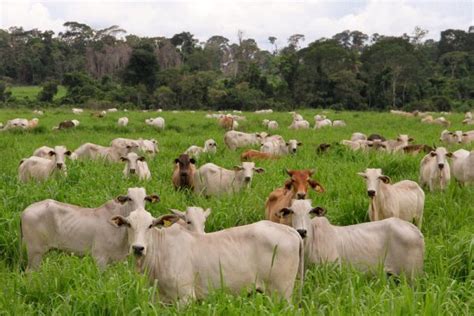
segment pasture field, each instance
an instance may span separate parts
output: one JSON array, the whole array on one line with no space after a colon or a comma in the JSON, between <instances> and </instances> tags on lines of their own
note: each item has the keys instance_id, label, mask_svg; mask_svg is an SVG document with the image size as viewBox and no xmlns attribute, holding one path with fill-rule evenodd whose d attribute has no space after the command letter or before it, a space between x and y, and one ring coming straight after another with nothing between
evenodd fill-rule
<instances>
[{"instance_id":1,"label":"pasture field","mask_svg":"<svg viewBox=\"0 0 474 316\"><path fill-rule=\"evenodd\" d=\"M10 89L12 93L12 96L19 100L22 100L26 98L30 100L36 100L39 93L41 92L42 88L41 86L14 86L10 88ZM65 96L67 91L65 87L60 85L59 84L57 93L54 97L54 101L61 98Z\"/></svg>"},{"instance_id":2,"label":"pasture field","mask_svg":"<svg viewBox=\"0 0 474 316\"><path fill-rule=\"evenodd\" d=\"M368 205L365 182L356 173L368 167L378 167L395 182L404 179L418 180L420 156L393 154L352 152L343 148L335 148L325 155L316 156L315 147L322 142L334 143L351 137L352 132L378 133L392 139L399 133L406 133L415 138L415 143L438 144L442 126L420 124L419 118L404 118L385 113L327 112L330 119L345 119L347 127L316 130L287 130L292 120L288 113L257 114L244 113L248 120L239 124L242 131L263 131L261 120L265 118L278 120L281 128L275 132L287 139L296 139L304 143L297 154L274 161L257 162L257 166L265 168L265 173L255 175L250 189L231 196L205 198L174 190L171 181L174 159L191 144L201 145L207 138L214 138L218 144L218 153L213 157L201 156L198 166L210 161L228 168L239 164L240 150L231 153L223 143L224 131L218 127L215 119L207 119L204 112L157 113L127 112L110 113L103 119L91 117L87 112L77 116L66 110L46 109L37 129L29 132L11 131L0 133L0 314L24 315L29 314L91 315L158 314L163 315L179 313L194 315L288 315L292 314L365 315L472 315L474 305L474 187L461 187L452 180L446 192L427 192L422 230L426 241L425 272L410 285L403 279L398 283L382 274L370 277L347 266L339 267L331 264L310 268L306 275L300 307L257 293L232 296L221 290L213 292L206 300L194 302L184 307L162 305L154 299L159 289L151 287L145 278L134 271L133 259L112 265L101 273L90 256L81 258L58 252L51 252L45 257L39 271L28 274L23 273L26 263L25 254L19 252L19 214L31 203L48 198L88 207L95 207L125 192L128 187L144 186L148 193L160 194L161 202L147 205L147 209L156 216L167 213L169 208L184 209L188 204L213 208L206 226L207 233L264 219L264 204L267 196L274 188L282 186L287 177L284 169L316 168L315 178L326 188L325 194L310 192L314 205L323 205L332 224L347 225L368 221L367 211ZM152 181L124 180L122 172L124 164L95 161L68 161L68 178L48 180L44 183L20 184L17 177L18 162L40 146L66 145L71 151L87 141L107 146L116 137L140 138L156 138L161 152L148 162L152 173ZM16 117L34 118L31 110L2 110L0 114L0 123ZM52 132L51 127L66 119L78 119L82 124L74 130ZM166 131L159 132L144 124L145 118L160 116L166 118ZM450 130L461 129L462 114L452 114L447 117L454 123ZM301 114L313 125L313 117L320 110L301 110ZM122 115L130 118L129 127L117 128L116 121Z\"/></svg>"}]
</instances>

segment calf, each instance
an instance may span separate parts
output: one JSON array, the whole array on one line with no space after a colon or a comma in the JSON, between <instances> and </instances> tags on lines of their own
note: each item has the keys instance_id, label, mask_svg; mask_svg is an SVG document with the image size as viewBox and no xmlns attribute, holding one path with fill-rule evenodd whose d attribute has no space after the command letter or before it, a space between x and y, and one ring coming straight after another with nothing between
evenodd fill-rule
<instances>
[{"instance_id":1,"label":"calf","mask_svg":"<svg viewBox=\"0 0 474 316\"><path fill-rule=\"evenodd\" d=\"M120 230L127 230L130 250L138 259L140 270L147 275L151 283L160 285L160 299L167 303L179 300L183 304L193 299L202 299L209 295L211 290L224 287L233 294L241 294L243 290L255 289L270 294L277 294L290 302L298 270L303 280L303 241L294 229L270 222L264 221L207 234L199 234L191 232L180 225L163 226L164 222L171 219L174 215L166 215L155 219L145 209L137 209L128 216L115 216L111 219Z\"/></svg>"},{"instance_id":2,"label":"calf","mask_svg":"<svg viewBox=\"0 0 474 316\"><path fill-rule=\"evenodd\" d=\"M229 149L233 151L239 148L251 146L260 145L265 139L268 134L263 132L261 133L252 133L252 134L235 131L227 131L224 136L224 142Z\"/></svg>"},{"instance_id":3,"label":"calf","mask_svg":"<svg viewBox=\"0 0 474 316\"><path fill-rule=\"evenodd\" d=\"M452 156L452 163L453 175L458 182L462 185L470 184L474 184L474 151L469 151L461 149L454 152Z\"/></svg>"},{"instance_id":4,"label":"calf","mask_svg":"<svg viewBox=\"0 0 474 316\"><path fill-rule=\"evenodd\" d=\"M145 123L148 125L160 130L164 130L165 128L165 119L161 117L156 117L158 118L150 118L145 120Z\"/></svg>"},{"instance_id":5,"label":"calf","mask_svg":"<svg viewBox=\"0 0 474 316\"><path fill-rule=\"evenodd\" d=\"M62 122L56 127L52 129L58 130L67 129L68 129L76 127L75 123L71 120L66 120Z\"/></svg>"},{"instance_id":6,"label":"calf","mask_svg":"<svg viewBox=\"0 0 474 316\"><path fill-rule=\"evenodd\" d=\"M382 174L382 169L375 169L367 168L364 173L360 172L359 175L366 179L367 187L367 191L370 201L368 212L370 220L375 221L391 217L396 217L411 222L413 220L420 230L421 228L425 196L424 192L416 182L408 180L401 181L392 185L389 177Z\"/></svg>"},{"instance_id":7,"label":"calf","mask_svg":"<svg viewBox=\"0 0 474 316\"><path fill-rule=\"evenodd\" d=\"M191 158L186 154L182 154L177 158L175 160L175 166L173 171L172 180L175 189L184 189L182 188L193 189L194 187L194 176L196 171L195 164L195 159Z\"/></svg>"},{"instance_id":8,"label":"calf","mask_svg":"<svg viewBox=\"0 0 474 316\"><path fill-rule=\"evenodd\" d=\"M126 117L122 117L120 118L119 118L117 123L119 127L126 127L128 125L129 121L130 120Z\"/></svg>"},{"instance_id":9,"label":"calf","mask_svg":"<svg viewBox=\"0 0 474 316\"><path fill-rule=\"evenodd\" d=\"M317 192L324 193L324 189L320 183L310 177L314 174L314 170L285 170L290 177L290 179L286 180L283 187L278 188L271 192L266 201L265 208L265 219L279 223L280 219L277 215L278 211L286 207L290 207L292 199L305 199L307 196L309 186L310 187Z\"/></svg>"},{"instance_id":10,"label":"calf","mask_svg":"<svg viewBox=\"0 0 474 316\"><path fill-rule=\"evenodd\" d=\"M332 225L325 216L325 210L320 207L313 208L310 200L293 200L290 207L281 209L278 214L284 222L290 223L304 239L305 251L305 256L311 264L335 263L340 264L349 264L363 272L377 273L378 266L382 265L385 272L390 275L397 275L404 274L410 279L422 272L424 256L424 238L420 230L412 224L396 218L390 218L375 222L365 223L347 226L338 226Z\"/></svg>"},{"instance_id":11,"label":"calf","mask_svg":"<svg viewBox=\"0 0 474 316\"><path fill-rule=\"evenodd\" d=\"M128 252L127 232L113 228L109 221L113 215L127 216L136 208L143 207L146 201L154 202L160 200L157 195L147 195L144 188L129 188L127 194L119 196L115 199L107 202L102 206L95 208L86 208L49 199L35 203L27 207L21 214L21 234L23 241L26 245L28 256L28 270L36 269L40 265L43 255L51 249L57 249L70 252L79 255L91 254L100 268L104 268L108 263L125 259Z\"/></svg>"},{"instance_id":12,"label":"calf","mask_svg":"<svg viewBox=\"0 0 474 316\"><path fill-rule=\"evenodd\" d=\"M180 219L179 223L188 230L195 233L200 234L205 234L205 223L207 219L211 212L211 208L204 209L200 207L187 207L185 212L175 209L170 209L172 213Z\"/></svg>"},{"instance_id":13,"label":"calf","mask_svg":"<svg viewBox=\"0 0 474 316\"><path fill-rule=\"evenodd\" d=\"M420 166L420 175L419 182L422 187L428 185L431 192L437 189L445 190L449 184L451 176L450 167L446 157L451 157L452 153L447 152L446 148L442 147L438 147L426 155L424 157L421 161Z\"/></svg>"},{"instance_id":14,"label":"calf","mask_svg":"<svg viewBox=\"0 0 474 316\"><path fill-rule=\"evenodd\" d=\"M239 166L235 166L233 171L223 168L211 163L208 163L200 167L196 172L194 176L194 190L196 193L203 194L207 196L218 195L226 193L232 193L240 191L241 189L250 185L254 172L261 173L265 172L263 168L256 168L254 162L244 162Z\"/></svg>"},{"instance_id":15,"label":"calf","mask_svg":"<svg viewBox=\"0 0 474 316\"><path fill-rule=\"evenodd\" d=\"M279 157L274 155L270 153L258 151L256 150L251 149L246 151L241 154L241 161L248 161L261 160L265 160L278 159Z\"/></svg>"},{"instance_id":16,"label":"calf","mask_svg":"<svg viewBox=\"0 0 474 316\"><path fill-rule=\"evenodd\" d=\"M123 171L125 177L129 177L131 174L137 176L141 180L151 180L151 173L148 167L145 157L139 156L135 152L131 152L126 155L128 156L121 157L121 160L127 162Z\"/></svg>"},{"instance_id":17,"label":"calf","mask_svg":"<svg viewBox=\"0 0 474 316\"><path fill-rule=\"evenodd\" d=\"M197 158L203 153L215 154L217 150L217 145L214 139L209 139L205 141L204 146L204 147L195 146L195 145L189 147L184 153L192 157Z\"/></svg>"},{"instance_id":18,"label":"calf","mask_svg":"<svg viewBox=\"0 0 474 316\"><path fill-rule=\"evenodd\" d=\"M55 146L54 150L49 151L48 155L54 157L54 159L48 159L35 156L21 160L19 167L19 180L22 182L26 182L31 179L39 181L45 180L49 177L55 173L61 173L66 175L66 171L65 156L70 156L72 153L63 146Z\"/></svg>"}]
</instances>

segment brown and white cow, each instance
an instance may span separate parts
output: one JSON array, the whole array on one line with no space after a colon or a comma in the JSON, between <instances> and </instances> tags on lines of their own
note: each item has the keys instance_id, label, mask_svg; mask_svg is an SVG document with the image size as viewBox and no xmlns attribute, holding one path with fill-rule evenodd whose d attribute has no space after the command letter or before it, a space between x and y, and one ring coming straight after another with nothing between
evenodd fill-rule
<instances>
[{"instance_id":1,"label":"brown and white cow","mask_svg":"<svg viewBox=\"0 0 474 316\"><path fill-rule=\"evenodd\" d=\"M272 160L277 159L280 157L269 153L263 152L251 149L246 151L241 154L241 161L245 161L264 160Z\"/></svg>"}]
</instances>

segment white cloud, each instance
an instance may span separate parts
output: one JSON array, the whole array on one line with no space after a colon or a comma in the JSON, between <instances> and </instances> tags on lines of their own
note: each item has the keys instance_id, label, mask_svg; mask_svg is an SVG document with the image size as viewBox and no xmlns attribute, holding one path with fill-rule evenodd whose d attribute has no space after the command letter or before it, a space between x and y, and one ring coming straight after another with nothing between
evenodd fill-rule
<instances>
[{"instance_id":1,"label":"white cloud","mask_svg":"<svg viewBox=\"0 0 474 316\"><path fill-rule=\"evenodd\" d=\"M76 21L88 24L95 28L101 28L116 24L131 33L143 36L171 36L182 31L189 31L202 41L213 35L219 34L227 37L232 41L236 41L238 29L243 30L246 37L255 38L261 47L270 48L267 39L270 34L278 38L278 46L283 46L290 35L300 33L306 35L306 44L320 37L329 37L345 29L358 30L368 34L377 33L387 35L399 35L412 32L417 25L430 30L429 37L438 39L440 31L449 28L457 28L467 30L469 26L474 24L474 6L472 1L430 1L398 0L337 1L239 0L162 1L158 0L122 1L93 0L59 1L3 0L0 4L0 27L21 26L27 28L51 29L58 32L63 30L62 24L66 21Z\"/></svg>"}]
</instances>

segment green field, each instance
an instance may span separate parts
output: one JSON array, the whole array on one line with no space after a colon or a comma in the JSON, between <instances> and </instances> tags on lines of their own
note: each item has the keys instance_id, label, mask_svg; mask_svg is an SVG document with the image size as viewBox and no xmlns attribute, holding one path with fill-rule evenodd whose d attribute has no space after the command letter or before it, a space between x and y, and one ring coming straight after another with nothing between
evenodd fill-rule
<instances>
[{"instance_id":1,"label":"green field","mask_svg":"<svg viewBox=\"0 0 474 316\"><path fill-rule=\"evenodd\" d=\"M183 209L190 204L213 208L205 228L209 232L264 219L264 200L274 188L282 186L287 177L283 169L316 168L315 178L326 188L325 194L309 193L314 205L324 206L328 212L327 216L333 224L346 225L368 221L367 211L368 205L365 182L356 174L368 167L379 167L395 182L404 179L418 180L420 156L415 157L395 154L352 152L339 147L320 157L315 152L315 147L322 142L334 143L350 137L352 132L379 133L391 139L404 132L415 138L415 143L438 144L442 126L420 124L419 119L397 117L387 113L327 112L329 119L345 119L348 127L317 130L287 130L292 120L288 113L257 114L245 113L247 121L240 123L241 131L262 131L261 120L265 118L278 120L280 127L276 132L286 139L297 139L303 143L298 154L277 160L256 163L267 171L263 174L256 174L250 189L234 195L217 198L204 198L173 190L171 179L174 159L191 144L201 145L207 138L214 138L218 144L218 153L213 157L201 157L198 166L211 161L228 169L238 164L241 151L231 152L223 144L223 133L214 119L205 119L205 112L155 113L129 112L112 113L101 119L92 117L87 113L77 116L65 110L46 109L45 115L40 118L39 128L31 132L11 131L0 133L0 274L0 313L16 315L35 314L85 315L168 314L183 313L193 315L263 315L272 314L388 315L473 315L474 299L474 187L461 187L452 181L446 192L426 193L423 229L426 244L425 273L409 285L403 280L398 284L382 275L369 276L345 266L326 265L313 267L306 274L301 309L258 293L234 297L222 291L216 291L203 301L194 302L184 307L162 305L154 300L156 290L133 269L133 260L112 265L103 272L98 270L90 256L81 258L54 251L46 255L38 272L24 274L25 258L20 263L19 240L19 214L31 203L48 198L94 208L125 192L128 187L144 186L148 193L158 193L162 199L160 203L147 205L147 209L155 215L167 213L169 208ZM156 138L159 142L160 152L155 159L148 161L153 179L146 183L123 179L123 163L112 164L99 161L68 161L68 177L63 179L52 179L40 184L36 183L20 184L17 177L18 162L41 146L65 145L71 150L86 142L108 145L116 137L140 138ZM36 115L26 110L0 110L0 123L16 117L32 118ZM50 129L64 119L80 119L81 125L74 130L54 132ZM158 132L144 124L144 119L160 115L166 119L166 131ZM462 129L462 114L453 114L448 117L453 123L452 129ZM128 128L118 128L115 121L122 116L130 117ZM300 112L312 123L316 110L304 110Z\"/></svg>"},{"instance_id":2,"label":"green field","mask_svg":"<svg viewBox=\"0 0 474 316\"><path fill-rule=\"evenodd\" d=\"M31 100L35 100L42 89L40 86L14 86L10 88L10 90L12 92L12 96L19 100L27 99ZM61 86L58 86L58 91L56 95L54 96L54 100L58 100L66 95L67 89L63 86L59 85Z\"/></svg>"}]
</instances>

